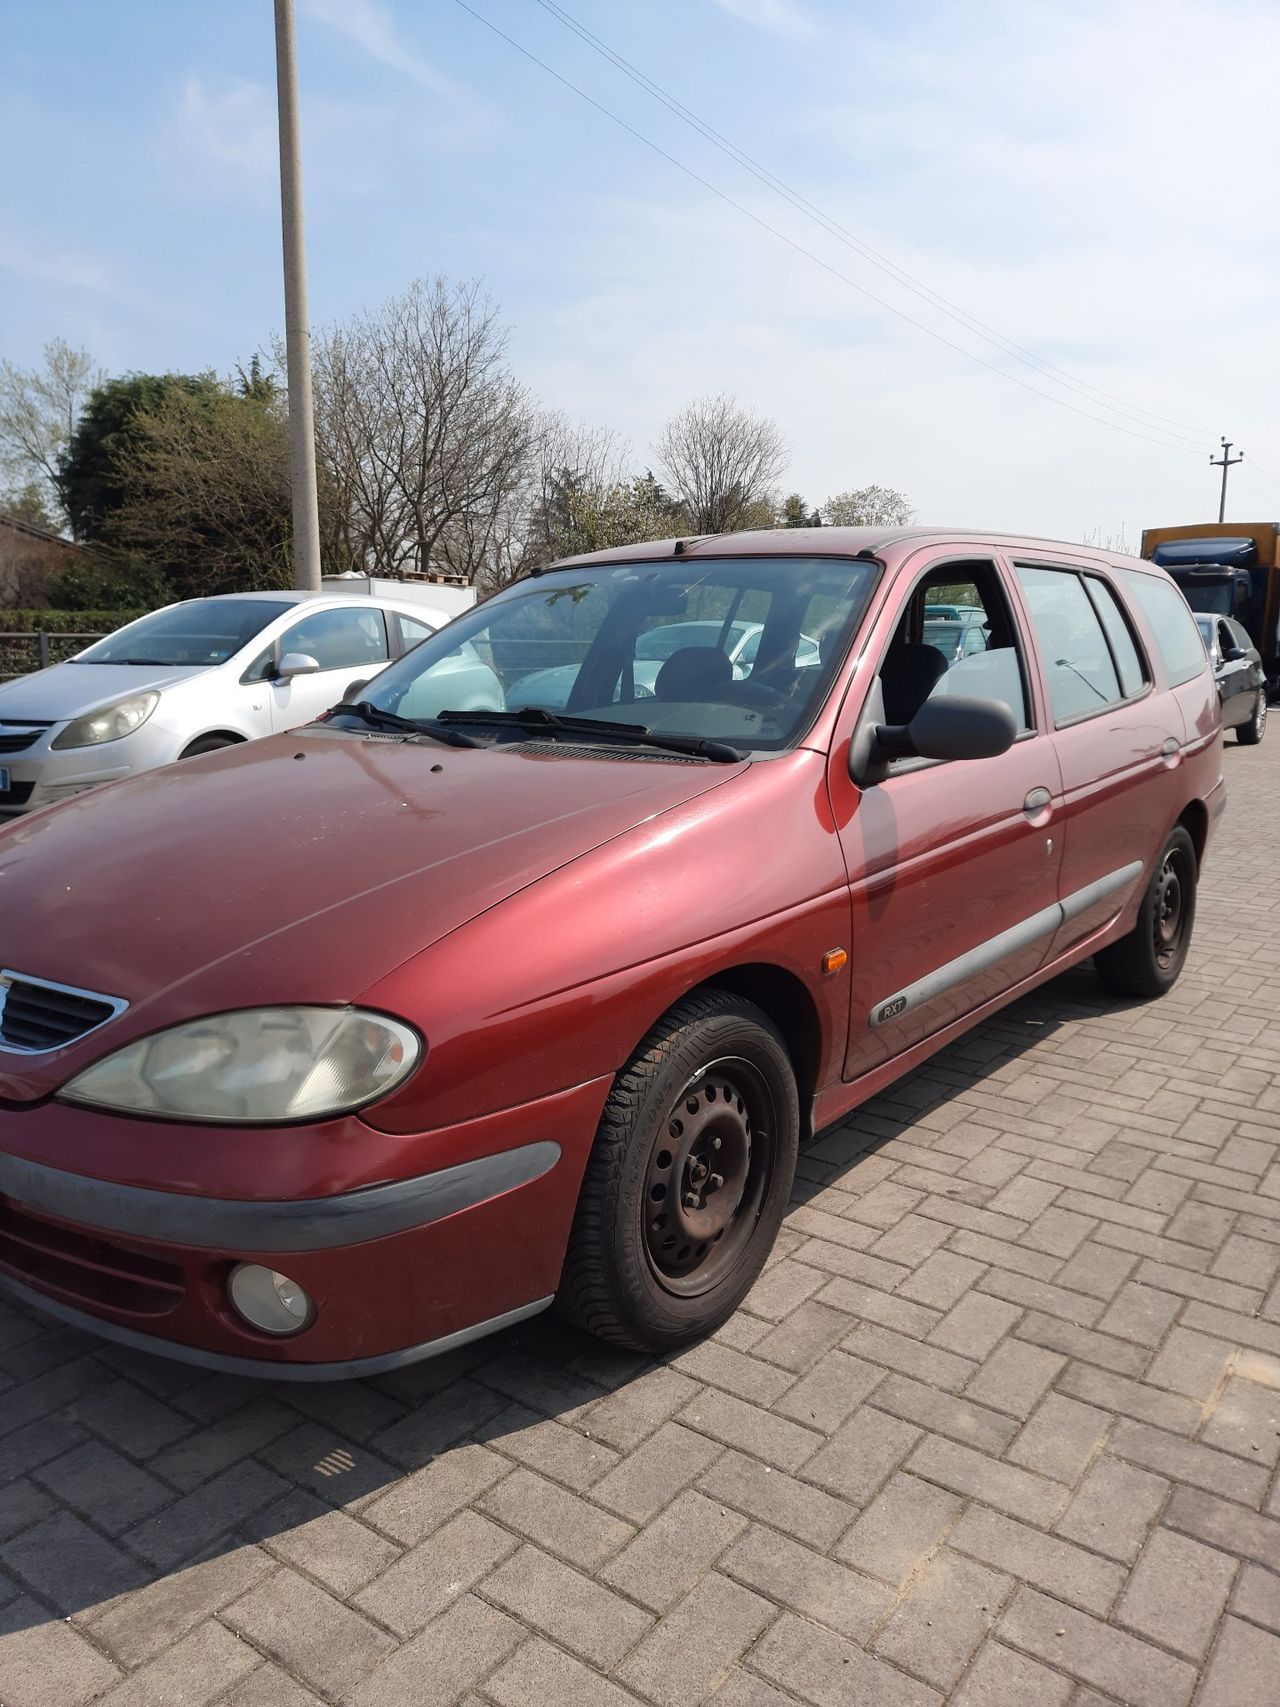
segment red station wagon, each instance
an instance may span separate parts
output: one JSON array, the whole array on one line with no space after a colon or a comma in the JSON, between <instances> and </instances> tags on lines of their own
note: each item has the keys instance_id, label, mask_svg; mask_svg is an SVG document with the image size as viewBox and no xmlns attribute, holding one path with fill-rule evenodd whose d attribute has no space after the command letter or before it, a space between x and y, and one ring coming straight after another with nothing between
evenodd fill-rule
<instances>
[{"instance_id":1,"label":"red station wagon","mask_svg":"<svg viewBox=\"0 0 1280 1707\"><path fill-rule=\"evenodd\" d=\"M572 560L532 575L448 625L312 726L105 788L0 830L0 1284L25 1302L125 1343L228 1370L321 1378L384 1371L517 1321L551 1304L610 1341L661 1352L715 1328L759 1274L788 1201L798 1145L1008 1001L1089 956L1111 990L1153 997L1175 982L1189 946L1198 874L1223 797L1218 699L1196 625L1173 580L1151 564L1048 541L939 531L826 528L651 543ZM449 697L462 656L481 659L502 684L506 710L456 710ZM928 640L937 604L980 611L983 648L950 657ZM760 625L749 670L729 657L743 623ZM644 637L678 623L698 642L668 648ZM538 705L537 679L553 681L555 705Z\"/></svg>"}]
</instances>

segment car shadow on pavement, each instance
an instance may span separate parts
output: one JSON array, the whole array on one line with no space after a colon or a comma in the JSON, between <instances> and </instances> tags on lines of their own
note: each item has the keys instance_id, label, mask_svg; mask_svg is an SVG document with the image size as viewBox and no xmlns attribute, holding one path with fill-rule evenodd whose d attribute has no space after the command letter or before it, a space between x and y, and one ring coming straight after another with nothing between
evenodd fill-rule
<instances>
[{"instance_id":1,"label":"car shadow on pavement","mask_svg":"<svg viewBox=\"0 0 1280 1707\"><path fill-rule=\"evenodd\" d=\"M710 1341L663 1360L612 1349L546 1315L445 1356L369 1381L312 1385L223 1376L119 1348L0 1303L0 1635L68 1618L127 1666L138 1664L204 1617L234 1601L282 1563L296 1565L330 1593L382 1619L374 1586L405 1552L452 1523L471 1523L473 1534L454 1536L459 1553L482 1544L482 1533L521 1534L521 1503L497 1486L523 1465L567 1496L591 1492L595 1518L643 1526L697 1470L677 1461L699 1437L696 1400L716 1358L753 1344L752 1317L732 1318ZM1028 1050L1072 1020L1125 1011L1085 968L1065 975L993 1017L804 1148L791 1208L842 1213L889 1171L875 1154L895 1138L926 1149L941 1131L1005 1121L1061 1085L1066 1055L1055 1049L1053 1078L1038 1078L1020 1062ZM960 1178L954 1168L925 1182L935 1192L980 1207L998 1193L998 1184ZM775 1269L810 1235L787 1224L757 1290L762 1300ZM442 1544L439 1571L456 1570ZM1081 1040L1081 1071L1093 1046Z\"/></svg>"}]
</instances>

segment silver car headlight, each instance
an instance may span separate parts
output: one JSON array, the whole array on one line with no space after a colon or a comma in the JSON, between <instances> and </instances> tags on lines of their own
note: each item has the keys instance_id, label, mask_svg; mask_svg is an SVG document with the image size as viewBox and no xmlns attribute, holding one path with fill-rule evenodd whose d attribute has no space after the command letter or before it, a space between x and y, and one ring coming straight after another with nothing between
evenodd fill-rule
<instances>
[{"instance_id":1,"label":"silver car headlight","mask_svg":"<svg viewBox=\"0 0 1280 1707\"><path fill-rule=\"evenodd\" d=\"M160 693L149 691L122 700L70 723L51 743L53 749L79 748L118 740L130 734L148 720L159 703Z\"/></svg>"},{"instance_id":2,"label":"silver car headlight","mask_svg":"<svg viewBox=\"0 0 1280 1707\"><path fill-rule=\"evenodd\" d=\"M259 1125L312 1120L351 1111L388 1093L411 1073L424 1052L421 1038L407 1024L355 1008L277 1007L230 1012L184 1023L129 1044L80 1073L57 1094L61 1100L117 1111L197 1121Z\"/></svg>"}]
</instances>

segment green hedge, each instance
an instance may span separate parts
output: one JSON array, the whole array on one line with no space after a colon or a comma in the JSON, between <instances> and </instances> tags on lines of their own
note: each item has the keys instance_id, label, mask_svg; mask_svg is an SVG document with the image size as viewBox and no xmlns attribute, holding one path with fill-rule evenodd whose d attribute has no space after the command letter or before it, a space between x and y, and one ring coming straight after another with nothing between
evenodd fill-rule
<instances>
[{"instance_id":1,"label":"green hedge","mask_svg":"<svg viewBox=\"0 0 1280 1707\"><path fill-rule=\"evenodd\" d=\"M62 636L109 633L145 614L145 610L105 611L69 611L46 609L0 609L0 678L32 672L39 667L38 633L50 635L48 654L50 663L65 660L89 643L82 640L58 638Z\"/></svg>"}]
</instances>

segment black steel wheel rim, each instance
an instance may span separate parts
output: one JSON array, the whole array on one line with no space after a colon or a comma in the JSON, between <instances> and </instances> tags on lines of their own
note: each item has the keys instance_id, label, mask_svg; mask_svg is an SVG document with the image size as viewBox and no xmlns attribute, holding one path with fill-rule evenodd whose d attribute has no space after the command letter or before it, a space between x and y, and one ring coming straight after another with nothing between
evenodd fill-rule
<instances>
[{"instance_id":1,"label":"black steel wheel rim","mask_svg":"<svg viewBox=\"0 0 1280 1707\"><path fill-rule=\"evenodd\" d=\"M651 1149L646 1169L642 1214L645 1251L651 1272L665 1290L679 1296L696 1296L709 1290L734 1267L754 1232L767 1196L776 1156L777 1118L774 1096L764 1076L754 1064L740 1057L727 1057L701 1068L673 1101Z\"/></svg>"},{"instance_id":2,"label":"black steel wheel rim","mask_svg":"<svg viewBox=\"0 0 1280 1707\"><path fill-rule=\"evenodd\" d=\"M1157 876L1153 926L1154 948L1157 961L1162 968L1167 968L1175 963L1182 950L1185 938L1191 895L1192 874L1185 849L1175 848L1166 853Z\"/></svg>"}]
</instances>

